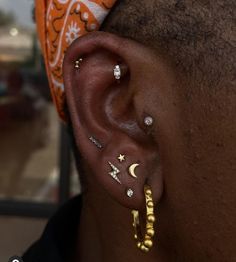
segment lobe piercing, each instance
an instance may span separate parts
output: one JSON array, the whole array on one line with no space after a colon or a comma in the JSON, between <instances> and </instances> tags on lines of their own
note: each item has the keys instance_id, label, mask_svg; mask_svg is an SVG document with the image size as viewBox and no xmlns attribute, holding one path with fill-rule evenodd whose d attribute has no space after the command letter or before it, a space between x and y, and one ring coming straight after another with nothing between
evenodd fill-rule
<instances>
[{"instance_id":1,"label":"lobe piercing","mask_svg":"<svg viewBox=\"0 0 236 262\"><path fill-rule=\"evenodd\" d=\"M96 146L100 149L104 148L103 147L99 141L93 137L90 137L89 140Z\"/></svg>"},{"instance_id":2,"label":"lobe piercing","mask_svg":"<svg viewBox=\"0 0 236 262\"><path fill-rule=\"evenodd\" d=\"M118 158L119 162L121 162L125 161L125 155L120 154Z\"/></svg>"},{"instance_id":3,"label":"lobe piercing","mask_svg":"<svg viewBox=\"0 0 236 262\"><path fill-rule=\"evenodd\" d=\"M75 61L75 66L74 64L75 69L79 70L82 62L83 60L84 59L80 58L79 59Z\"/></svg>"},{"instance_id":4,"label":"lobe piercing","mask_svg":"<svg viewBox=\"0 0 236 262\"><path fill-rule=\"evenodd\" d=\"M108 162L108 163L112 169L111 173L110 171L109 174L114 180L120 184L121 184L121 182L117 175L120 173L120 170L116 167L110 162Z\"/></svg>"},{"instance_id":5,"label":"lobe piercing","mask_svg":"<svg viewBox=\"0 0 236 262\"><path fill-rule=\"evenodd\" d=\"M154 121L152 117L150 116L148 116L144 118L144 124L147 126L152 126Z\"/></svg>"},{"instance_id":6,"label":"lobe piercing","mask_svg":"<svg viewBox=\"0 0 236 262\"><path fill-rule=\"evenodd\" d=\"M121 78L121 69L120 65L117 65L114 67L113 74L114 72L114 76L116 80L120 80Z\"/></svg>"},{"instance_id":7,"label":"lobe piercing","mask_svg":"<svg viewBox=\"0 0 236 262\"><path fill-rule=\"evenodd\" d=\"M129 167L129 175L136 179L137 179L137 175L135 173L135 169L140 165L137 163L133 164Z\"/></svg>"},{"instance_id":8,"label":"lobe piercing","mask_svg":"<svg viewBox=\"0 0 236 262\"><path fill-rule=\"evenodd\" d=\"M132 197L134 193L132 189L128 189L126 193L129 198L131 198Z\"/></svg>"}]
</instances>

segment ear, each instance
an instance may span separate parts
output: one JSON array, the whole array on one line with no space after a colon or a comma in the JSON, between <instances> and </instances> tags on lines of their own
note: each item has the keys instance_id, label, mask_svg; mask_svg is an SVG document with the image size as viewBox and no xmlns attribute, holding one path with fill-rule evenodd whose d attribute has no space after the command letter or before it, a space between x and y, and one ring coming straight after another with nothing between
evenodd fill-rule
<instances>
[{"instance_id":1,"label":"ear","mask_svg":"<svg viewBox=\"0 0 236 262\"><path fill-rule=\"evenodd\" d=\"M145 183L152 187L155 202L159 201L163 191L163 181L159 157L158 146L153 140L150 134L152 127L147 127L144 123L144 119L148 114L145 110L145 105L142 99L142 93L147 92L146 84L150 79L150 74L155 71L155 57L149 49L131 40L125 39L105 32L95 32L82 37L75 41L69 48L65 56L63 72L67 102L77 145L82 155L96 179L114 199L126 207L136 209L143 209L145 200L143 190ZM122 69L122 75L119 82L114 78L113 71L116 64L120 64ZM83 58L79 71L75 67L75 63L79 58ZM128 197L127 192L130 188L133 192L132 197ZM145 71L149 72L148 76L141 74Z\"/></svg>"}]
</instances>

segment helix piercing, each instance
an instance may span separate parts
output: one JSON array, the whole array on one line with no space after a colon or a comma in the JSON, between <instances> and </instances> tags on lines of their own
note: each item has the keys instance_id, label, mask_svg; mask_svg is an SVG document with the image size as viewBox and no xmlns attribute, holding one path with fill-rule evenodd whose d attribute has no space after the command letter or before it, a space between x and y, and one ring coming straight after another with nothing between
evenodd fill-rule
<instances>
[{"instance_id":1,"label":"helix piercing","mask_svg":"<svg viewBox=\"0 0 236 262\"><path fill-rule=\"evenodd\" d=\"M83 60L84 59L80 58L79 59L75 61L75 66L74 64L75 69L79 70L81 66L81 64Z\"/></svg>"},{"instance_id":2,"label":"helix piercing","mask_svg":"<svg viewBox=\"0 0 236 262\"><path fill-rule=\"evenodd\" d=\"M152 126L154 121L152 117L150 116L148 116L144 118L144 124L147 126Z\"/></svg>"},{"instance_id":3,"label":"helix piercing","mask_svg":"<svg viewBox=\"0 0 236 262\"><path fill-rule=\"evenodd\" d=\"M120 65L115 65L114 70L113 68L113 73L116 80L120 80L121 78L121 69Z\"/></svg>"},{"instance_id":4,"label":"helix piercing","mask_svg":"<svg viewBox=\"0 0 236 262\"><path fill-rule=\"evenodd\" d=\"M93 137L89 137L89 139L94 145L100 149L104 148L103 147L99 141Z\"/></svg>"},{"instance_id":5,"label":"helix piercing","mask_svg":"<svg viewBox=\"0 0 236 262\"><path fill-rule=\"evenodd\" d=\"M154 204L152 195L152 191L150 187L151 186L145 185L144 188L145 199L146 205L146 228L144 237L142 239L141 232L139 212L140 211L134 210L132 212L134 221L133 224L135 232L134 238L137 240L137 248L144 252L149 252L153 245L153 238L155 234L154 225L156 219L154 213Z\"/></svg>"}]
</instances>

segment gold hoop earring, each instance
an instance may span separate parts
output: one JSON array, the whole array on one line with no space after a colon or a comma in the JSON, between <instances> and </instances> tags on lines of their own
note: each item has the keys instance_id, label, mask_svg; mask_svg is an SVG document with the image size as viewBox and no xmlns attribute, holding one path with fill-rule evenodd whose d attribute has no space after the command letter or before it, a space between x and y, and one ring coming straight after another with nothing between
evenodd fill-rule
<instances>
[{"instance_id":1,"label":"gold hoop earring","mask_svg":"<svg viewBox=\"0 0 236 262\"><path fill-rule=\"evenodd\" d=\"M141 233L140 221L139 216L139 211L135 210L132 211L134 221L133 224L135 232L135 233L134 237L137 242L137 246L141 251L145 252L149 252L153 245L153 238L155 234L154 225L156 218L155 220L154 209L154 204L152 195L152 191L150 187L151 186L146 185L144 186L144 190L146 205L146 229L145 233L144 238L142 238Z\"/></svg>"}]
</instances>

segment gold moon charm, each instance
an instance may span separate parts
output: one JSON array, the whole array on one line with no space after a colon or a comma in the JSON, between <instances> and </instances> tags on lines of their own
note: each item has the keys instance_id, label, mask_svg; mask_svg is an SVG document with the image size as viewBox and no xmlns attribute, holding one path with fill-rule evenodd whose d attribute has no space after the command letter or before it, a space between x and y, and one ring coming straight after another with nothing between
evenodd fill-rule
<instances>
[{"instance_id":1,"label":"gold moon charm","mask_svg":"<svg viewBox=\"0 0 236 262\"><path fill-rule=\"evenodd\" d=\"M133 178L137 178L136 174L135 173L136 166L137 167L140 165L136 163L134 164L132 164L129 168L129 173Z\"/></svg>"}]
</instances>

